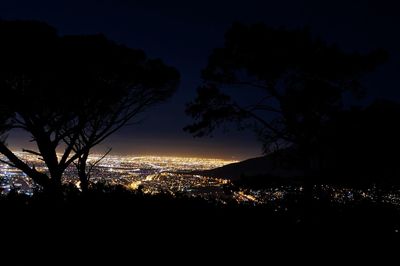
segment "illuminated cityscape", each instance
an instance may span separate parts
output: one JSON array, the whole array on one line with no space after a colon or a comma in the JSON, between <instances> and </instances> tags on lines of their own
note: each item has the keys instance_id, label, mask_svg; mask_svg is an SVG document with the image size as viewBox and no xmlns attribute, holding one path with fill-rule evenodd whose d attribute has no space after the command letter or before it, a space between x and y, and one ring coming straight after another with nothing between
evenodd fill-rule
<instances>
[{"instance_id":1,"label":"illuminated cityscape","mask_svg":"<svg viewBox=\"0 0 400 266\"><path fill-rule=\"evenodd\" d=\"M167 193L174 195L179 193L194 197L215 200L222 203L235 202L255 205L269 203L275 203L289 195L300 195L302 186L284 185L264 189L234 188L230 180L205 176L193 173L203 170L213 169L236 161L217 159L195 158L151 156L124 156L110 155L99 162L91 173L91 182L112 185L121 185L129 189L136 190L140 189L143 193L150 194ZM0 163L1 174L0 179L0 188L1 194L6 194L13 190L17 192L32 195L35 189L35 184L23 173L19 170L4 163ZM377 197L375 189L352 189L326 185L319 187L319 191L333 202L344 204L354 201L365 200L375 201ZM46 172L46 166L36 155L20 152L14 152L21 158L40 171ZM64 173L64 183L71 183L79 187L79 182L75 168L72 164ZM382 196L385 202L400 206L400 191L393 191ZM102 155L92 155L88 161L94 162L100 159Z\"/></svg>"},{"instance_id":2,"label":"illuminated cityscape","mask_svg":"<svg viewBox=\"0 0 400 266\"><path fill-rule=\"evenodd\" d=\"M51 262L56 265L66 261L108 261L113 264L160 260L165 263L183 261L187 263L244 258L247 263L271 264L276 253L279 261L288 257L298 262L319 260L320 254L330 253L323 262L336 257L370 257L383 250L380 261L394 253L384 245L400 243L400 128L397 123L400 117L400 37L398 33L400 1L327 1L305 0L259 1L187 1L61 0L55 1L1 0L0 8L0 202L3 261ZM367 247L371 252L357 253Z\"/></svg>"},{"instance_id":3,"label":"illuminated cityscape","mask_svg":"<svg viewBox=\"0 0 400 266\"><path fill-rule=\"evenodd\" d=\"M191 174L189 172L211 169L235 162L226 160L216 159L194 158L143 156L136 157L128 156L108 156L98 163L91 173L91 182L95 183L99 182L112 185L122 185L132 189L142 188L143 192L153 194L161 192L177 193L182 192L205 197L218 193L222 185L227 184L227 180ZM13 190L30 195L32 194L35 187L31 179L19 170L4 163L0 164L1 178L0 188L2 194L6 194ZM14 152L30 165L34 165L37 170L46 172L47 168L41 159L36 156L31 154L20 152ZM71 165L64 173L64 183L72 183L79 187L79 181L77 177L75 166ZM94 155L89 158L89 163L96 161L102 156Z\"/></svg>"}]
</instances>

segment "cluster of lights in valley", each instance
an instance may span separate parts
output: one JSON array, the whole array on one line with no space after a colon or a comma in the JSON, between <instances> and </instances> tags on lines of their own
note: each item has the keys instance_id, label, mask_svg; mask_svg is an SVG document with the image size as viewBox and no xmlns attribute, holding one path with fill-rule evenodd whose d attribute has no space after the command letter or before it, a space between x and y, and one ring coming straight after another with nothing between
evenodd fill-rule
<instances>
[{"instance_id":1,"label":"cluster of lights in valley","mask_svg":"<svg viewBox=\"0 0 400 266\"><path fill-rule=\"evenodd\" d=\"M144 193L150 194L167 193L174 195L178 193L194 197L198 197L223 203L234 202L241 204L250 204L254 205L275 202L283 199L288 195L293 195L302 191L302 186L279 186L260 190L240 188L229 191L225 188L231 187L231 180L206 176L199 174L200 171L212 169L236 162L228 160L200 158L145 156L125 156L109 155L98 163L91 174L93 183L101 182L112 185L122 185L129 189L134 190L140 189ZM35 186L30 178L17 169L1 162L0 167L0 194L7 194L12 190L29 195L32 195ZM370 189L358 190L327 186L321 186L321 190L330 195L331 200L341 204L361 199L374 200L374 191ZM46 172L46 167L42 160L35 155L22 152L14 152L30 165L34 165L37 170ZM79 183L75 167L71 166L64 172L64 182L75 184L79 189ZM384 200L400 207L400 195L399 190L384 196ZM89 162L94 162L100 159L102 155L93 155L89 158Z\"/></svg>"}]
</instances>

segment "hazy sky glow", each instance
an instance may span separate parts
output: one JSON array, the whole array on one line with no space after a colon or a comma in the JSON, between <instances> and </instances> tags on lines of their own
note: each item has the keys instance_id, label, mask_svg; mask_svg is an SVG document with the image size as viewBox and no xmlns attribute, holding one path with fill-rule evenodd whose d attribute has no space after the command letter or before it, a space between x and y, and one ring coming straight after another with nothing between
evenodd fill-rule
<instances>
[{"instance_id":1,"label":"hazy sky glow","mask_svg":"<svg viewBox=\"0 0 400 266\"><path fill-rule=\"evenodd\" d=\"M262 21L273 26L297 27L306 25L329 41L335 41L346 49L364 51L380 47L386 48L390 52L391 58L390 62L379 70L375 76L367 80L368 86L383 88L377 92L378 96L400 99L398 91L400 84L396 74L400 69L399 40L397 33L400 22L397 9L391 1L317 1L313 0L299 1L292 0L274 1L249 0L245 1L139 1L129 0L47 1L12 0L0 2L0 19L33 19L45 21L59 29L60 34L84 34L103 33L111 39L131 47L144 49L150 57L160 57L167 63L178 68L182 76L182 82L177 94L166 103L153 108L143 116L143 122L139 125L127 127L116 134L97 150L101 151L112 145L114 154L152 154L211 157L242 159L261 155L261 146L252 133L230 131L228 134L216 133L214 138L193 139L190 135L183 133L182 128L191 121L184 113L185 103L194 97L196 88L200 82L200 71L205 65L211 49L222 45L224 32L233 21L256 22ZM11 147L19 148L25 144L26 135L18 133L8 139Z\"/></svg>"}]
</instances>

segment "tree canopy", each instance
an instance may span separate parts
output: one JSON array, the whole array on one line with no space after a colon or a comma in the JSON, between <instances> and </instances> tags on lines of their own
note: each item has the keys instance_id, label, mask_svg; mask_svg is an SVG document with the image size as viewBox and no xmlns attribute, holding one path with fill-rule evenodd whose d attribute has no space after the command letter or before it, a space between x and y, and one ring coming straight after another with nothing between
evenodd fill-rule
<instances>
[{"instance_id":1,"label":"tree canopy","mask_svg":"<svg viewBox=\"0 0 400 266\"><path fill-rule=\"evenodd\" d=\"M91 148L98 144L150 106L165 100L173 94L179 82L179 72L174 68L166 65L159 59L149 59L142 50L132 49L109 40L104 35L89 35L59 36L54 28L44 23L32 21L0 21L0 35L2 39L0 46L0 88L1 92L0 105L4 122L2 130L3 135L18 127L28 132L37 146L37 150L24 150L37 155L45 162L49 173L41 173L18 158L7 146L4 137L0 145L0 150L8 159L7 163L20 169L39 184L45 187L60 186L62 173L72 163L89 154ZM56 156L58 150L62 150L61 157ZM86 160L81 162L86 166Z\"/></svg>"},{"instance_id":2,"label":"tree canopy","mask_svg":"<svg viewBox=\"0 0 400 266\"><path fill-rule=\"evenodd\" d=\"M198 137L209 134L215 129L226 122L247 123L244 127L255 129L268 152L276 144L299 145L311 150L322 127L335 113L342 109L342 97L347 91L359 96L363 89L360 79L363 74L373 70L376 66L385 61L387 56L384 51L378 50L365 54L347 52L334 45L329 44L312 35L308 29L297 29L273 28L261 24L247 25L236 23L226 33L224 47L214 49L202 74L204 83L199 87L197 97L187 105L187 112L195 121L184 129ZM251 103L243 103L240 98L231 96L236 93L238 95L260 95Z\"/></svg>"}]
</instances>

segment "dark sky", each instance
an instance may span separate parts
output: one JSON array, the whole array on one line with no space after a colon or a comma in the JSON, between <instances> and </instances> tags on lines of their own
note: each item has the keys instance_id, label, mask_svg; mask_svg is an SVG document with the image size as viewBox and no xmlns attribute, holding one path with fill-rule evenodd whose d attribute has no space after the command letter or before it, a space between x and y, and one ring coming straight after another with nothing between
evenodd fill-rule
<instances>
[{"instance_id":1,"label":"dark sky","mask_svg":"<svg viewBox=\"0 0 400 266\"><path fill-rule=\"evenodd\" d=\"M373 96L399 99L400 47L399 28L400 24L399 7L396 1L381 0L377 1L358 0L346 1L339 0L333 1L298 0L260 1L255 0L235 1L206 1L165 1L103 0L57 1L1 0L0 5L0 19L32 19L45 21L57 28L61 34L84 34L103 33L113 40L133 48L141 48L151 57L160 57L167 63L178 68L182 76L182 82L176 95L167 102L146 112L142 123L138 126L127 127L112 137L104 146L114 146L114 153L142 154L187 155L241 159L261 155L260 145L252 133L230 131L226 134L218 133L212 138L195 139L182 131L182 127L189 123L190 119L184 115L185 103L194 97L196 88L200 81L200 70L205 66L210 50L223 44L223 34L233 21L238 21L252 23L261 21L273 26L283 26L291 28L309 26L314 33L349 50L367 51L376 48L386 48L391 56L390 61L365 81ZM9 139L11 145L20 146L21 133Z\"/></svg>"}]
</instances>

